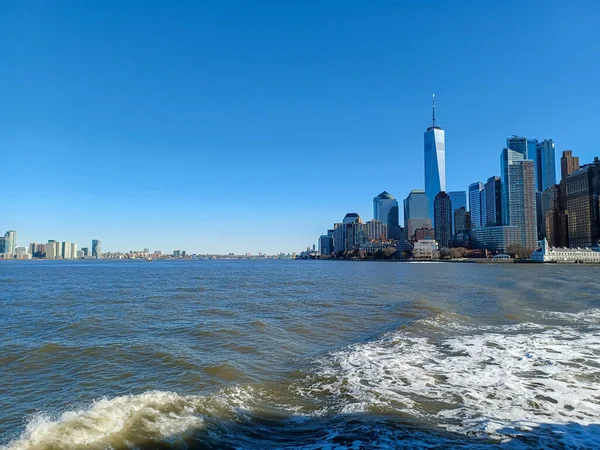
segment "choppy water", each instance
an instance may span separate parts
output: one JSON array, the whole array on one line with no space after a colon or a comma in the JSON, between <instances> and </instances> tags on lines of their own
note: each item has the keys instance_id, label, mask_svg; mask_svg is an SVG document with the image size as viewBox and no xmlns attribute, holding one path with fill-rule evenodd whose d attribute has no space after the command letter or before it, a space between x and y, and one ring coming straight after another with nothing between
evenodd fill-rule
<instances>
[{"instance_id":1,"label":"choppy water","mask_svg":"<svg viewBox=\"0 0 600 450\"><path fill-rule=\"evenodd\" d=\"M261 448L579 448L600 448L600 266L370 263L297 261L51 262L52 261L0 263L0 446L8 449Z\"/></svg>"}]
</instances>

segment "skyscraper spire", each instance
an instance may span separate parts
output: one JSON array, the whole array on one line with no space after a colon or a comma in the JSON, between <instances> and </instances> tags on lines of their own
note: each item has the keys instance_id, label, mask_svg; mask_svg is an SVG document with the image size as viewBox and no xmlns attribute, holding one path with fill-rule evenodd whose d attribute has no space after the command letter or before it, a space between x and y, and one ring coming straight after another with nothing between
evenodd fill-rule
<instances>
[{"instance_id":1,"label":"skyscraper spire","mask_svg":"<svg viewBox=\"0 0 600 450\"><path fill-rule=\"evenodd\" d=\"M432 94L432 127L434 127L436 126L435 121L435 94Z\"/></svg>"}]
</instances>

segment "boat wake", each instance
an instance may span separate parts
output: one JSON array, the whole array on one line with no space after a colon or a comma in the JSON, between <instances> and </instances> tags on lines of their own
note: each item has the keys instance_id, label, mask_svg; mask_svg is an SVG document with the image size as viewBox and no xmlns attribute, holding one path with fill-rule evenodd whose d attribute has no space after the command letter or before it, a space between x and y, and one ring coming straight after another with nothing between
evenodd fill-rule
<instances>
[{"instance_id":1,"label":"boat wake","mask_svg":"<svg viewBox=\"0 0 600 450\"><path fill-rule=\"evenodd\" d=\"M6 450L93 448L379 448L486 447L500 445L504 448L600 448L600 310L591 310L577 315L551 314L561 325L524 324L499 326L479 326L443 313L416 322L373 341L356 344L322 356L311 362L308 370L273 388L239 387L224 389L211 396L186 396L171 392L155 391L95 401L87 408L65 412L55 418L42 414L31 417L23 433L5 446Z\"/></svg>"}]
</instances>

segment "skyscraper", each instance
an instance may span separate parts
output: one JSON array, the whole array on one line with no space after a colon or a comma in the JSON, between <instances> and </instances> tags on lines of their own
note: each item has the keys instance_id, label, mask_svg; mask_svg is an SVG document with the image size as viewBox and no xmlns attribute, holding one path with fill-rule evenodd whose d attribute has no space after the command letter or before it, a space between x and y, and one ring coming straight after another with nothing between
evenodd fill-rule
<instances>
[{"instance_id":1,"label":"skyscraper","mask_svg":"<svg viewBox=\"0 0 600 450\"><path fill-rule=\"evenodd\" d=\"M388 237L388 229L387 225L380 221L376 220L371 220L366 222L365 227L367 235L367 240L386 240Z\"/></svg>"},{"instance_id":2,"label":"skyscraper","mask_svg":"<svg viewBox=\"0 0 600 450\"><path fill-rule=\"evenodd\" d=\"M453 231L455 236L460 233L463 233L470 229L470 224L466 221L471 219L469 219L469 215L466 210L464 206L457 209L452 206L454 211L453 216Z\"/></svg>"},{"instance_id":3,"label":"skyscraper","mask_svg":"<svg viewBox=\"0 0 600 450\"><path fill-rule=\"evenodd\" d=\"M425 191L417 189L411 191L408 197L404 201L404 224L407 240L412 240L416 229L423 228L429 229L432 227L431 218L429 215L429 202Z\"/></svg>"},{"instance_id":4,"label":"skyscraper","mask_svg":"<svg viewBox=\"0 0 600 450\"><path fill-rule=\"evenodd\" d=\"M584 165L580 169L573 172L566 177L566 190L568 217L568 236L570 247L588 247L597 245L600 239L600 161L596 156L593 163Z\"/></svg>"},{"instance_id":5,"label":"skyscraper","mask_svg":"<svg viewBox=\"0 0 600 450\"><path fill-rule=\"evenodd\" d=\"M541 142L536 142L535 165L536 187L537 191L542 192L551 186L556 185L556 172L555 151L555 147L552 139L546 139Z\"/></svg>"},{"instance_id":6,"label":"skyscraper","mask_svg":"<svg viewBox=\"0 0 600 450\"><path fill-rule=\"evenodd\" d=\"M526 248L533 249L537 248L538 229L536 205L536 196L534 174L534 163L530 160L521 160L509 165L508 182L508 186L506 191L508 200L508 212L509 222L504 224L519 227L521 245Z\"/></svg>"},{"instance_id":7,"label":"skyscraper","mask_svg":"<svg viewBox=\"0 0 600 450\"><path fill-rule=\"evenodd\" d=\"M99 240L92 240L92 256L96 258L101 258L102 253L101 250L101 241Z\"/></svg>"},{"instance_id":8,"label":"skyscraper","mask_svg":"<svg viewBox=\"0 0 600 450\"><path fill-rule=\"evenodd\" d=\"M429 200L428 217L433 219L434 213L434 201L437 194L442 191L446 191L445 154L445 131L440 127L436 126L435 117L435 99L433 96L433 103L432 126L428 128L424 135L424 158L425 180L425 191Z\"/></svg>"},{"instance_id":9,"label":"skyscraper","mask_svg":"<svg viewBox=\"0 0 600 450\"><path fill-rule=\"evenodd\" d=\"M485 208L486 213L485 216L486 220L483 226L497 226L502 225L502 201L501 182L500 177L496 176L488 178L488 179L484 186Z\"/></svg>"},{"instance_id":10,"label":"skyscraper","mask_svg":"<svg viewBox=\"0 0 600 450\"><path fill-rule=\"evenodd\" d=\"M452 206L450 198L446 193L442 191L436 195L434 202L435 237L438 242L440 248L449 247L452 234Z\"/></svg>"},{"instance_id":11,"label":"skyscraper","mask_svg":"<svg viewBox=\"0 0 600 450\"><path fill-rule=\"evenodd\" d=\"M17 232L14 230L10 230L5 233L6 242L4 255L5 253L5 258L13 258L16 253L16 236Z\"/></svg>"},{"instance_id":12,"label":"skyscraper","mask_svg":"<svg viewBox=\"0 0 600 450\"><path fill-rule=\"evenodd\" d=\"M319 254L322 255L331 255L333 252L333 238L328 235L321 235L319 239Z\"/></svg>"},{"instance_id":13,"label":"skyscraper","mask_svg":"<svg viewBox=\"0 0 600 450\"><path fill-rule=\"evenodd\" d=\"M579 164L579 157L572 156L572 150L566 150L562 152L561 163L561 180L565 180L568 175L575 171L579 169L580 165Z\"/></svg>"},{"instance_id":14,"label":"skyscraper","mask_svg":"<svg viewBox=\"0 0 600 450\"><path fill-rule=\"evenodd\" d=\"M72 259L71 252L71 242L65 241L66 242L62 242L62 246L61 250L62 254L62 259Z\"/></svg>"},{"instance_id":15,"label":"skyscraper","mask_svg":"<svg viewBox=\"0 0 600 450\"><path fill-rule=\"evenodd\" d=\"M471 223L471 227L472 229L480 227L484 225L483 221L482 208L482 193L484 186L482 182L475 182L470 185L468 189L469 193L469 207Z\"/></svg>"},{"instance_id":16,"label":"skyscraper","mask_svg":"<svg viewBox=\"0 0 600 450\"><path fill-rule=\"evenodd\" d=\"M466 213L467 203L467 196L465 191L452 191L447 193L451 201L453 210L451 214L452 222L452 230L455 230L455 226L454 221L455 213L459 208L464 208ZM460 230L461 232L464 228Z\"/></svg>"},{"instance_id":17,"label":"skyscraper","mask_svg":"<svg viewBox=\"0 0 600 450\"><path fill-rule=\"evenodd\" d=\"M373 219L381 222L387 226L387 231L390 238L395 239L401 239L400 232L398 202L394 196L385 191L384 191L377 196L373 198Z\"/></svg>"},{"instance_id":18,"label":"skyscraper","mask_svg":"<svg viewBox=\"0 0 600 450\"><path fill-rule=\"evenodd\" d=\"M501 201L502 207L502 223L505 225L510 225L509 192L509 167L516 162L526 160L526 145L523 153L508 147L504 149L501 154L501 181L502 197ZM526 138L518 138L522 140Z\"/></svg>"}]
</instances>

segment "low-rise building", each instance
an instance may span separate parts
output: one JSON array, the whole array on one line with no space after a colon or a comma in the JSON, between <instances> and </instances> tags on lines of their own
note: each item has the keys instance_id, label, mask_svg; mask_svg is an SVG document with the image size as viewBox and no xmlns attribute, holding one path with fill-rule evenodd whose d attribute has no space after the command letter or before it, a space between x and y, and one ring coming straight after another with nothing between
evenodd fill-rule
<instances>
[{"instance_id":1,"label":"low-rise building","mask_svg":"<svg viewBox=\"0 0 600 450\"><path fill-rule=\"evenodd\" d=\"M471 244L472 248L477 249L487 250L504 253L507 252L508 247L512 245L520 245L521 243L519 226L486 226L484 227L475 228L471 230Z\"/></svg>"},{"instance_id":2,"label":"low-rise building","mask_svg":"<svg viewBox=\"0 0 600 450\"><path fill-rule=\"evenodd\" d=\"M438 257L438 244L435 240L431 239L423 239L414 243L413 248L413 258L422 258L433 259Z\"/></svg>"},{"instance_id":3,"label":"low-rise building","mask_svg":"<svg viewBox=\"0 0 600 450\"><path fill-rule=\"evenodd\" d=\"M544 238L540 243L540 248L533 252L531 259L532 261L541 262L554 262L577 263L600 263L600 247L598 246L587 248L578 248L550 247L547 240Z\"/></svg>"}]
</instances>

